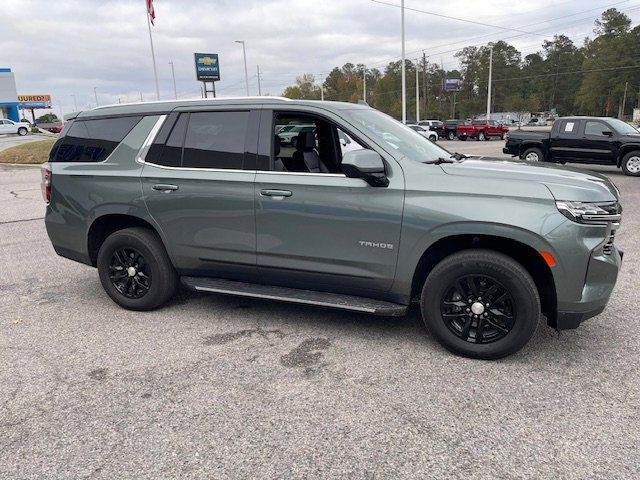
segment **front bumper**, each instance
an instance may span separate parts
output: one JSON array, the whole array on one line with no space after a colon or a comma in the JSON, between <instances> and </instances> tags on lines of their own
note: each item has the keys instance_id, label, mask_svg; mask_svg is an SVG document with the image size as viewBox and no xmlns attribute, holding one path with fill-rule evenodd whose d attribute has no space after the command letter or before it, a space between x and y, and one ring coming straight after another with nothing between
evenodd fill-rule
<instances>
[{"instance_id":1,"label":"front bumper","mask_svg":"<svg viewBox=\"0 0 640 480\"><path fill-rule=\"evenodd\" d=\"M584 321L600 314L605 308L615 285L624 254L623 251L614 246L610 254L606 255L601 252L594 253L590 260L580 302L576 302L568 308L559 310L557 314L555 329L560 330L575 329Z\"/></svg>"}]
</instances>

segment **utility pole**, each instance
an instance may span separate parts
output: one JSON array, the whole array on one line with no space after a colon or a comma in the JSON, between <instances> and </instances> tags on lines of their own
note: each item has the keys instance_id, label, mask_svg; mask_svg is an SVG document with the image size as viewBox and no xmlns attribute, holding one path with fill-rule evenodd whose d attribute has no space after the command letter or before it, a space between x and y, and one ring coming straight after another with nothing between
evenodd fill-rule
<instances>
[{"instance_id":1,"label":"utility pole","mask_svg":"<svg viewBox=\"0 0 640 480\"><path fill-rule=\"evenodd\" d=\"M260 69L258 64L257 66L257 75L258 91L258 95L261 96L261 88Z\"/></svg>"},{"instance_id":2,"label":"utility pole","mask_svg":"<svg viewBox=\"0 0 640 480\"><path fill-rule=\"evenodd\" d=\"M627 90L628 86L628 82L625 82L625 86L623 99L622 106L621 114L619 118L622 120L624 119L624 113L626 105Z\"/></svg>"},{"instance_id":3,"label":"utility pole","mask_svg":"<svg viewBox=\"0 0 640 480\"><path fill-rule=\"evenodd\" d=\"M366 66L363 66L363 99L366 104L367 99L366 94L366 75L367 71Z\"/></svg>"},{"instance_id":4,"label":"utility pole","mask_svg":"<svg viewBox=\"0 0 640 480\"><path fill-rule=\"evenodd\" d=\"M96 106L100 106L99 105L97 94L97 87L94 87L93 90L94 90L94 94L95 98Z\"/></svg>"},{"instance_id":5,"label":"utility pole","mask_svg":"<svg viewBox=\"0 0 640 480\"><path fill-rule=\"evenodd\" d=\"M321 101L324 101L324 91L323 80L323 76L324 75L320 74L320 81L321 97Z\"/></svg>"},{"instance_id":6,"label":"utility pole","mask_svg":"<svg viewBox=\"0 0 640 480\"><path fill-rule=\"evenodd\" d=\"M404 0L401 0L401 53L402 51L401 58L402 63L401 68L401 79L402 85L401 89L402 93L402 122L406 125L406 77L405 54L405 23L404 19L405 13Z\"/></svg>"},{"instance_id":7,"label":"utility pole","mask_svg":"<svg viewBox=\"0 0 640 480\"><path fill-rule=\"evenodd\" d=\"M428 117L428 106L429 108L428 99L427 77L426 70L426 56L424 50L423 53L422 57L423 81L423 95L425 107L425 117L429 118Z\"/></svg>"},{"instance_id":8,"label":"utility pole","mask_svg":"<svg viewBox=\"0 0 640 480\"><path fill-rule=\"evenodd\" d=\"M76 95L75 94L71 94L72 99L73 97L74 105L74 111L76 112L78 111Z\"/></svg>"},{"instance_id":9,"label":"utility pole","mask_svg":"<svg viewBox=\"0 0 640 480\"><path fill-rule=\"evenodd\" d=\"M168 62L171 66L172 76L173 81L174 97L177 101L177 93L176 82L174 66L173 60Z\"/></svg>"},{"instance_id":10,"label":"utility pole","mask_svg":"<svg viewBox=\"0 0 640 480\"><path fill-rule=\"evenodd\" d=\"M141 91L139 92L140 96L140 100L141 102L145 101L143 99L143 95Z\"/></svg>"},{"instance_id":11,"label":"utility pole","mask_svg":"<svg viewBox=\"0 0 640 480\"><path fill-rule=\"evenodd\" d=\"M415 67L416 73L415 83L416 103L416 122L417 124L420 120L420 108L419 103L420 99L419 88L419 61L417 58L416 61Z\"/></svg>"},{"instance_id":12,"label":"utility pole","mask_svg":"<svg viewBox=\"0 0 640 480\"><path fill-rule=\"evenodd\" d=\"M491 111L491 99L492 77L492 72L493 50L493 46L490 46L489 68L488 85L487 102L487 106L486 119L489 120ZM453 98L455 99L455 93Z\"/></svg>"}]
</instances>

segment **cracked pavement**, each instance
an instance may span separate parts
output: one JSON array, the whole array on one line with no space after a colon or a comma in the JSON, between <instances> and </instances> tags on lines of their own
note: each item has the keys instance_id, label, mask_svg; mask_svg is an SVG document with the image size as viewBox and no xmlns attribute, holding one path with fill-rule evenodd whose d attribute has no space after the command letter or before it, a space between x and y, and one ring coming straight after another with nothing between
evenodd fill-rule
<instances>
[{"instance_id":1,"label":"cracked pavement","mask_svg":"<svg viewBox=\"0 0 640 480\"><path fill-rule=\"evenodd\" d=\"M640 339L637 314L640 241L640 181L607 167L592 167L611 175L621 190L625 212L617 242L626 252L618 284L605 312L577 329L559 334L541 325L531 344L518 354L497 362L472 361L448 354L427 334L415 309L405 318L387 318L242 298L183 292L161 311L135 312L119 309L103 292L95 269L56 256L45 233L38 168L0 166L0 471L2 479L291 478L495 478L628 479L640 477ZM485 142L498 150L502 142Z\"/></svg>"}]
</instances>

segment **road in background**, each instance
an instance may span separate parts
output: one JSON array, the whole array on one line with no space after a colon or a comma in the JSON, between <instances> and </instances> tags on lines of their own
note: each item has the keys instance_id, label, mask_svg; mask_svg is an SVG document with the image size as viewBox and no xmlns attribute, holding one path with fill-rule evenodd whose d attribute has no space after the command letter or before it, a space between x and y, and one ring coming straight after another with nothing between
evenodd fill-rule
<instances>
[{"instance_id":1,"label":"road in background","mask_svg":"<svg viewBox=\"0 0 640 480\"><path fill-rule=\"evenodd\" d=\"M387 318L243 298L183 292L164 308L151 312L123 311L103 292L95 269L56 256L45 233L38 168L0 167L0 442L1 478L109 479L178 478L528 478L599 479L640 478L640 387L637 283L640 251L640 179L623 176L618 170L602 167L620 187L625 213L616 241L626 252L618 283L605 312L576 330L557 333L543 325L523 351L501 361L488 362L459 358L443 350L425 330L415 307L406 318ZM486 149L503 142L441 142Z\"/></svg>"}]
</instances>

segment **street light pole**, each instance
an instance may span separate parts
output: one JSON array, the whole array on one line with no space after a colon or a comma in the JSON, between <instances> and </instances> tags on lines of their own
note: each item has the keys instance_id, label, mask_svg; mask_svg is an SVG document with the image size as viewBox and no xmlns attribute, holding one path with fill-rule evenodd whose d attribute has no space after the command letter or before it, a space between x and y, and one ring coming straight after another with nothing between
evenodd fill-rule
<instances>
[{"instance_id":1,"label":"street light pole","mask_svg":"<svg viewBox=\"0 0 640 480\"><path fill-rule=\"evenodd\" d=\"M324 75L320 74L320 81L321 97L321 101L324 101L324 93L323 80L323 76Z\"/></svg>"},{"instance_id":2,"label":"street light pole","mask_svg":"<svg viewBox=\"0 0 640 480\"><path fill-rule=\"evenodd\" d=\"M402 97L402 122L406 125L406 79L405 56L405 24L404 19L405 13L404 0L401 0L401 35L402 51L401 58L402 63L401 67Z\"/></svg>"},{"instance_id":3,"label":"street light pole","mask_svg":"<svg viewBox=\"0 0 640 480\"><path fill-rule=\"evenodd\" d=\"M93 90L94 90L94 94L95 98L96 106L99 106L98 98L97 93L97 87L94 87Z\"/></svg>"},{"instance_id":4,"label":"street light pole","mask_svg":"<svg viewBox=\"0 0 640 480\"><path fill-rule=\"evenodd\" d=\"M241 40L242 41L235 41L235 43L239 43L242 44L243 52L244 64L245 74L246 94L248 97L249 95L249 87L248 76L247 63L246 56L245 41Z\"/></svg>"},{"instance_id":5,"label":"street light pole","mask_svg":"<svg viewBox=\"0 0 640 480\"><path fill-rule=\"evenodd\" d=\"M260 73L260 69L258 64L257 67L257 73L258 91L258 95L261 96L261 86Z\"/></svg>"},{"instance_id":6,"label":"street light pole","mask_svg":"<svg viewBox=\"0 0 640 480\"><path fill-rule=\"evenodd\" d=\"M74 111L76 112L78 111L76 95L74 94L69 95L73 98L74 104Z\"/></svg>"},{"instance_id":7,"label":"street light pole","mask_svg":"<svg viewBox=\"0 0 640 480\"><path fill-rule=\"evenodd\" d=\"M366 66L363 66L363 100L366 104L366 97L366 76L367 70Z\"/></svg>"},{"instance_id":8,"label":"street light pole","mask_svg":"<svg viewBox=\"0 0 640 480\"><path fill-rule=\"evenodd\" d=\"M490 46L489 70L488 83L487 103L486 116L488 121L490 119L491 105L491 100L492 78L492 70L493 50L493 46Z\"/></svg>"},{"instance_id":9,"label":"street light pole","mask_svg":"<svg viewBox=\"0 0 640 480\"><path fill-rule=\"evenodd\" d=\"M415 66L416 74L415 88L416 96L416 123L420 122L419 121L420 113L419 101L420 103L419 84L419 71L418 64L419 66L419 61L416 57L416 62Z\"/></svg>"},{"instance_id":10,"label":"street light pole","mask_svg":"<svg viewBox=\"0 0 640 480\"><path fill-rule=\"evenodd\" d=\"M177 101L177 93L176 82L174 66L173 60L168 62L171 66L172 76L173 81L174 97Z\"/></svg>"}]
</instances>

